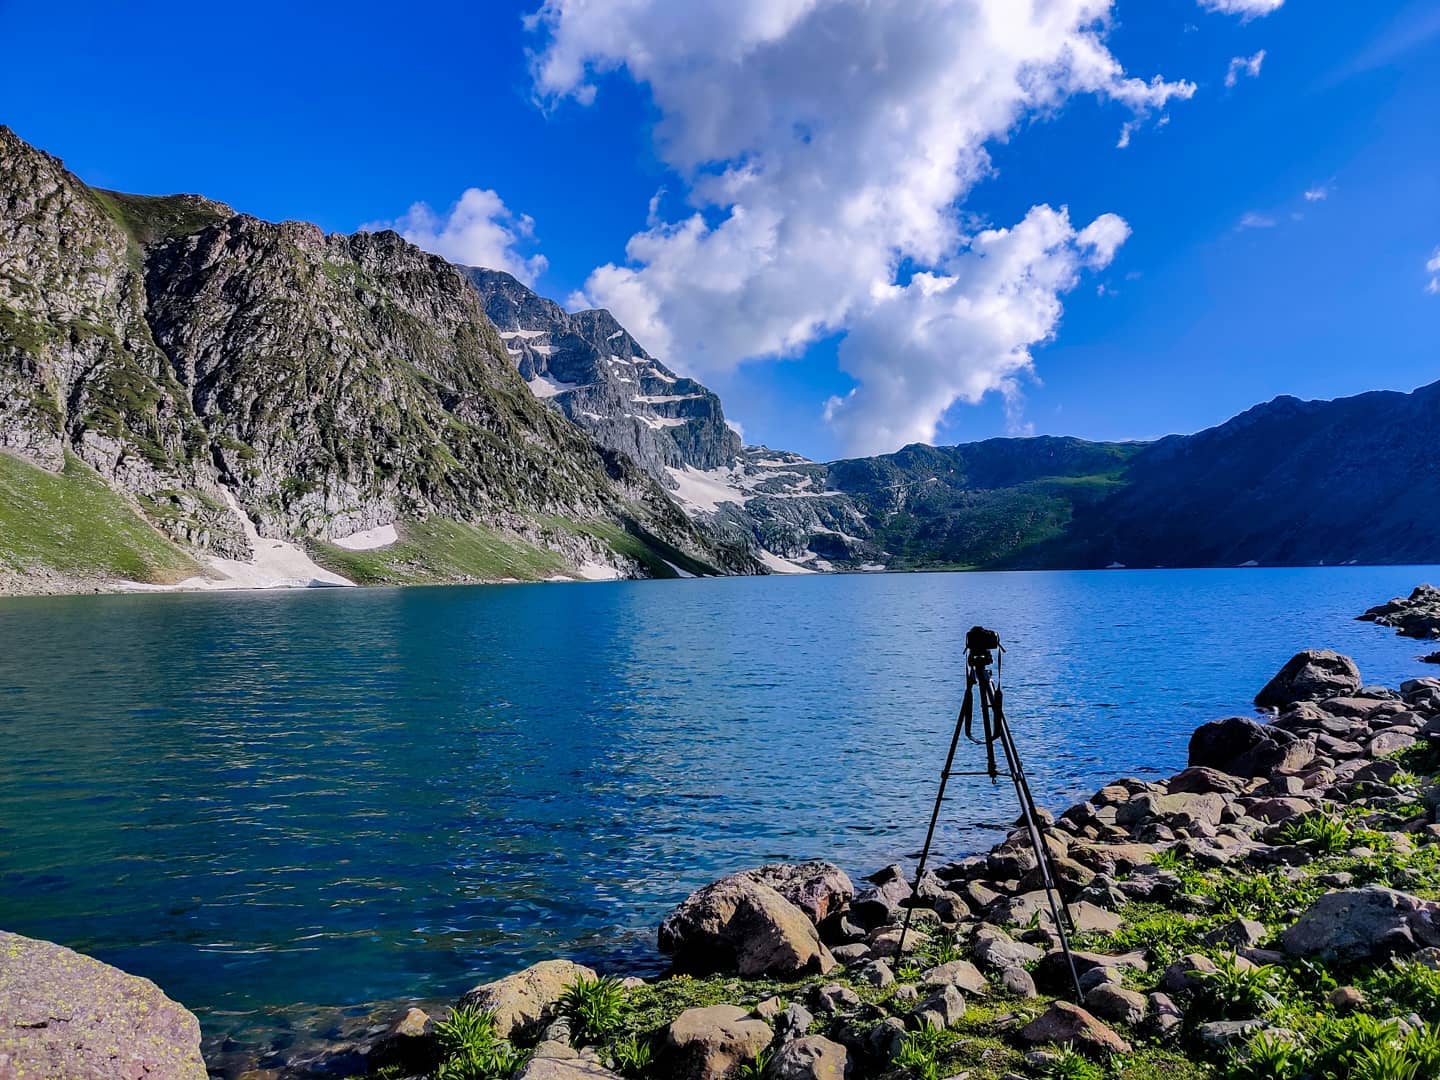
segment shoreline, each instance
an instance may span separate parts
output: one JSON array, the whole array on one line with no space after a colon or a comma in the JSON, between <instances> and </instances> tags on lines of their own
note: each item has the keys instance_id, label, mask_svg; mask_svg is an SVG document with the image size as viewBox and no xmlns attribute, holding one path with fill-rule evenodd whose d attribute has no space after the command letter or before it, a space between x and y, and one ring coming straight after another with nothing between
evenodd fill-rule
<instances>
[{"instance_id":1,"label":"shoreline","mask_svg":"<svg viewBox=\"0 0 1440 1080\"><path fill-rule=\"evenodd\" d=\"M508 1074L520 1078L688 1077L724 1080L748 1059L845 1062L851 1080L969 1076L974 1080L1091 1075L1053 1070L1107 1062L1119 1077L1243 1077L1242 1063L1277 1039L1317 1046L1324 1032L1293 1031L1252 1003L1233 1016L1206 995L1230 967L1282 980L1301 970L1333 970L1337 985L1306 1005L1345 1024L1369 1012L1351 998L1388 978L1387 958L1417 956L1440 967L1440 782L1440 678L1411 679L1396 688L1366 686L1348 658L1315 649L1296 655L1256 697L1264 722L1242 717L1208 721L1191 734L1187 767L1161 781L1120 778L1054 816L1042 810L1062 895L1077 925L1083 1004L1074 1005L1027 841L1016 831L989 850L932 867L912 892L913 866L893 865L858 879L823 861L743 869L694 892L659 927L659 945L672 966L658 975L612 975L558 957L478 985L444 1009L432 997L373 1004L347 1024L256 1056L256 1047L211 1056L212 1076L303 1080L323 1076L429 1076L448 1014L473 1006L494 1010L495 1037L529 1063ZM604 1036L584 1032L565 993L576 983L608 987L628 1020ZM899 925L908 909L915 924L903 955L898 950ZM649 1069L637 1068L627 1055L643 1044L653 1055ZM814 1080L833 1074L789 1069L763 1074ZM1367 913L1397 895L1395 915ZM1288 880L1289 897L1265 891ZM1369 921L1350 918L1356 903Z\"/></svg>"},{"instance_id":2,"label":"shoreline","mask_svg":"<svg viewBox=\"0 0 1440 1080\"><path fill-rule=\"evenodd\" d=\"M1321 563L1250 566L1206 566L976 569L972 568L925 568L812 571L805 573L742 574L713 575L708 579L682 572L674 578L646 577L592 577L557 575L534 579L512 578L461 579L440 581L366 583L278 583L266 585L229 586L218 580L207 586L187 587L184 582L166 585L113 579L65 578L49 588L19 589L12 587L17 575L0 575L0 601L16 598L37 597L215 593L294 592L329 589L364 590L506 585L587 584L646 581L711 580L756 578L819 579L835 577L928 574L1114 574L1272 570L1350 570L1381 569L1434 571L1440 576L1440 564L1416 563L1380 563L1326 564Z\"/></svg>"}]
</instances>

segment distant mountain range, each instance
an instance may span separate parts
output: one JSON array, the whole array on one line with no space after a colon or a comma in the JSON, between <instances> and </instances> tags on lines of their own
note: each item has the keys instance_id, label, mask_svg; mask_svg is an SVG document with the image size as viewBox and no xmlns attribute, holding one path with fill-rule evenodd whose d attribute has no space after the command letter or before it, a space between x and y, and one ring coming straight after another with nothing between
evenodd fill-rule
<instances>
[{"instance_id":1,"label":"distant mountain range","mask_svg":"<svg viewBox=\"0 0 1440 1080\"><path fill-rule=\"evenodd\" d=\"M1199 434L1143 443L1093 443L1071 438L996 439L953 447L910 446L882 457L818 463L782 450L743 446L711 390L665 367L604 310L570 313L498 270L454 267L389 233L326 236L311 224L263 222L199 196L134 196L92 188L0 126L0 591L86 588L122 580L207 586L315 581L402 582L891 569L1152 566L1440 561L1440 383L1409 394L1377 393L1326 403L1280 398Z\"/></svg>"}]
</instances>

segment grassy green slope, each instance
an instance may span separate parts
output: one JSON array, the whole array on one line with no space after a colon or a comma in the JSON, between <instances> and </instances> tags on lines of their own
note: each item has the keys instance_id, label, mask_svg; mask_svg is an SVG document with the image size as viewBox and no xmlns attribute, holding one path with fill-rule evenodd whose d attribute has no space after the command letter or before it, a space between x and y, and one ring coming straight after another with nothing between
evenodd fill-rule
<instances>
[{"instance_id":1,"label":"grassy green slope","mask_svg":"<svg viewBox=\"0 0 1440 1080\"><path fill-rule=\"evenodd\" d=\"M63 473L53 474L12 456L0 452L0 570L24 574L41 569L72 577L124 578L144 582L172 582L201 572L201 568L186 554L143 521L122 498L106 486L93 470L68 453Z\"/></svg>"},{"instance_id":2,"label":"grassy green slope","mask_svg":"<svg viewBox=\"0 0 1440 1080\"><path fill-rule=\"evenodd\" d=\"M453 581L482 581L502 579L540 580L569 570L564 558L555 553L532 544L515 535L484 526L462 523L437 516L403 523L399 541L385 548L357 551L319 542L309 544L312 557L321 565L360 584L420 584Z\"/></svg>"},{"instance_id":3,"label":"grassy green slope","mask_svg":"<svg viewBox=\"0 0 1440 1080\"><path fill-rule=\"evenodd\" d=\"M575 573L562 555L503 530L435 516L401 524L399 542L384 548L356 551L320 542L310 542L310 554L319 564L360 584L416 584L510 579L532 581ZM714 567L698 561L638 528L632 532L612 523L546 517L539 522L549 533L582 536L597 540L614 551L640 562L654 577L677 578L676 567L697 576L718 574Z\"/></svg>"}]
</instances>

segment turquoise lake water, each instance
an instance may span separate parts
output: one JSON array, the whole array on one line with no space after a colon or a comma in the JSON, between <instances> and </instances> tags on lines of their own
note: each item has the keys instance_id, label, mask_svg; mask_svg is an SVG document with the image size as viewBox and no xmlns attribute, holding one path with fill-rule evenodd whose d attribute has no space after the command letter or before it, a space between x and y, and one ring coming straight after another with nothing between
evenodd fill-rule
<instances>
[{"instance_id":1,"label":"turquoise lake water","mask_svg":"<svg viewBox=\"0 0 1440 1080\"><path fill-rule=\"evenodd\" d=\"M61 942L148 977L200 1014L207 1036L253 1038L311 1007L456 995L475 982L554 954L613 968L657 968L653 930L670 906L717 875L772 859L827 857L860 874L917 851L964 683L959 654L965 629L981 621L1004 635L1007 708L1039 803L1059 809L1118 775L1164 776L1184 766L1189 731L1208 718L1249 711L1253 693L1298 648L1330 646L1355 656L1367 681L1390 684L1436 670L1415 661L1421 647L1352 616L1439 574L1436 568L1327 569L840 576L553 585L0 600L0 928ZM942 858L980 850L1015 813L1013 793L979 779L954 785L938 839ZM981 748L962 745L963 767L980 767Z\"/></svg>"}]
</instances>

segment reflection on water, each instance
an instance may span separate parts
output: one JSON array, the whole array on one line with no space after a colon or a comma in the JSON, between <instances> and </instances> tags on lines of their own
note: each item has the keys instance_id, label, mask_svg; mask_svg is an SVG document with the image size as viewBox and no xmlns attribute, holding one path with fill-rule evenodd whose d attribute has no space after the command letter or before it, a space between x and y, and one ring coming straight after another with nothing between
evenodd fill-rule
<instances>
[{"instance_id":1,"label":"reflection on water","mask_svg":"<svg viewBox=\"0 0 1440 1080\"><path fill-rule=\"evenodd\" d=\"M1057 809L1118 774L1162 775L1183 766L1188 732L1205 718L1243 710L1261 683L1297 648L1325 644L1353 654L1376 683L1422 673L1416 646L1352 616L1434 574L1412 568L1352 569L858 576L587 585L43 599L0 601L0 927L69 944L152 979L200 1014L208 1034L251 1034L304 1003L339 1006L460 991L473 981L551 954L578 955L605 965L653 963L653 929L670 904L721 873L772 858L829 857L863 873L917 848L964 680L958 657L966 628L983 621L1006 636L1007 708L1039 802ZM943 856L977 850L1014 811L1013 795L982 780L953 787L937 842Z\"/></svg>"}]
</instances>

